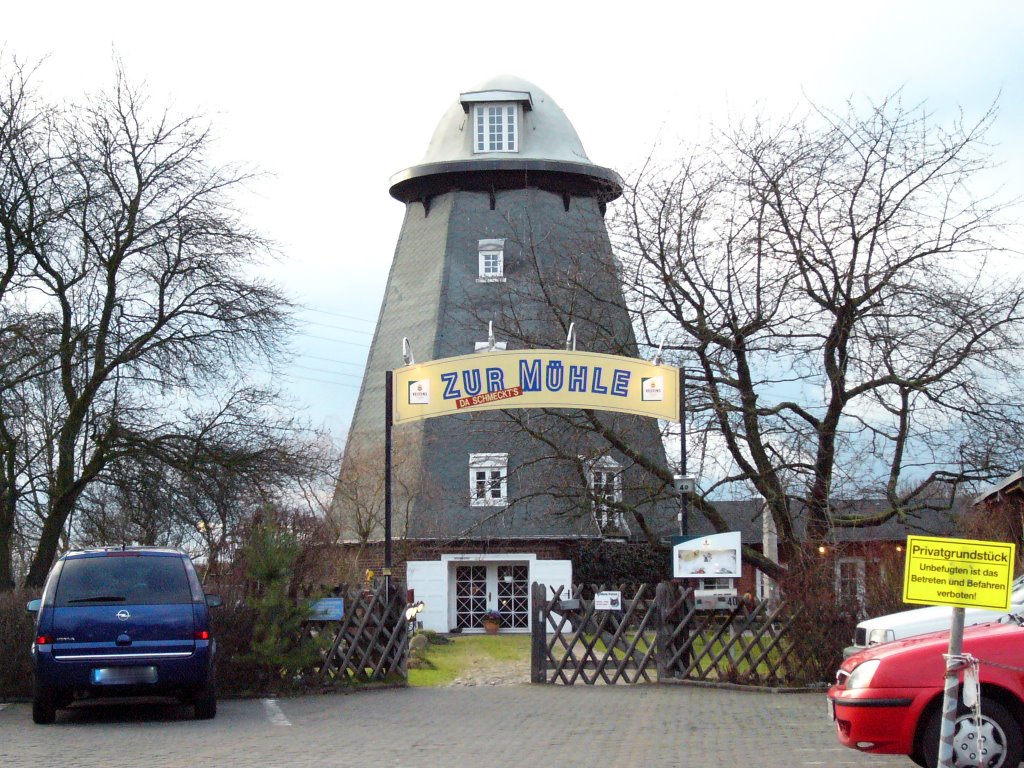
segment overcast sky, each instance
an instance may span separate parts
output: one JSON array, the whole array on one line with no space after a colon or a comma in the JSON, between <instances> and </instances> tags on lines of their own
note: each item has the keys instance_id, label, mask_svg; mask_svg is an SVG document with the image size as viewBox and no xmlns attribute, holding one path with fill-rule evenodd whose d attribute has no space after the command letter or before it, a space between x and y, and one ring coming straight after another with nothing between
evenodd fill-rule
<instances>
[{"instance_id":1,"label":"overcast sky","mask_svg":"<svg viewBox=\"0 0 1024 768\"><path fill-rule=\"evenodd\" d=\"M458 94L497 74L512 73L538 84L561 106L575 127L591 160L629 176L657 143L700 138L709 124L754 113L787 114L807 98L838 109L849 97L879 100L901 86L907 102L925 101L941 117L961 108L976 118L998 97L1001 114L990 137L1002 166L989 180L1015 195L1024 194L1024 1L914 2L734 2L717 4L632 2L389 2L368 9L339 3L179 2L37 2L4 7L1 36L7 52L29 62L48 56L37 80L50 95L72 99L111 84L115 51L133 82L144 83L155 104L207 116L215 129L218 158L257 166L267 173L243 202L253 224L278 243L282 259L267 270L305 309L286 386L314 423L328 427L340 442L347 429L404 210L388 193L390 175L420 161L439 119Z\"/></svg>"}]
</instances>

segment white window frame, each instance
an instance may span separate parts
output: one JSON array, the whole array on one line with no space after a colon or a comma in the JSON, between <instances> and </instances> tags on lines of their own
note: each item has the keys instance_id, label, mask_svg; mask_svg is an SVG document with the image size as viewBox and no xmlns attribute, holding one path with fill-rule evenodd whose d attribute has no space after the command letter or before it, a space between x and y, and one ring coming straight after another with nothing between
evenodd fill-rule
<instances>
[{"instance_id":1,"label":"white window frame","mask_svg":"<svg viewBox=\"0 0 1024 768\"><path fill-rule=\"evenodd\" d=\"M490 239L479 239L478 244L478 282L504 282L504 246L505 240L501 238L494 238Z\"/></svg>"},{"instance_id":2,"label":"white window frame","mask_svg":"<svg viewBox=\"0 0 1024 768\"><path fill-rule=\"evenodd\" d=\"M837 599L845 597L843 590L843 566L851 565L855 566L856 574L853 581L856 589L856 598L859 606L863 606L866 598L866 563L863 557L841 557L836 560L835 567L835 588Z\"/></svg>"},{"instance_id":3,"label":"white window frame","mask_svg":"<svg viewBox=\"0 0 1024 768\"><path fill-rule=\"evenodd\" d=\"M518 153L521 118L520 105L514 102L485 102L473 105L473 130L472 137L474 154L501 153Z\"/></svg>"},{"instance_id":4,"label":"white window frame","mask_svg":"<svg viewBox=\"0 0 1024 768\"><path fill-rule=\"evenodd\" d=\"M507 484L508 453L474 453L469 455L469 478L470 500L471 506L508 506Z\"/></svg>"},{"instance_id":5,"label":"white window frame","mask_svg":"<svg viewBox=\"0 0 1024 768\"><path fill-rule=\"evenodd\" d=\"M625 535L629 535L629 528L622 510L612 509L600 499L608 498L607 487L601 492L597 486L599 479L604 483L611 481L611 497L609 501L613 504L620 504L622 500L622 488L621 465L610 457L604 456L598 459L587 462L587 475L588 491L595 520L602 532L611 527Z\"/></svg>"}]
</instances>

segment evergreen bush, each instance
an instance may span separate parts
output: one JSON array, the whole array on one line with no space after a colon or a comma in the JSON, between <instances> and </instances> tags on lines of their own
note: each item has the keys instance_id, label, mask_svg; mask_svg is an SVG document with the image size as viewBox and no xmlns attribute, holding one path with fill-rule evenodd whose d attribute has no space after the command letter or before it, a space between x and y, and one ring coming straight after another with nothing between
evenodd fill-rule
<instances>
[{"instance_id":1,"label":"evergreen bush","mask_svg":"<svg viewBox=\"0 0 1024 768\"><path fill-rule=\"evenodd\" d=\"M305 631L304 625L311 613L308 601L296 599L292 581L293 569L301 550L294 536L271 523L264 523L254 526L249 542L243 553L247 577L257 584L257 592L247 600L248 606L254 611L251 650L252 657L266 673L297 681L319 665L323 643L320 638L312 637Z\"/></svg>"}]
</instances>

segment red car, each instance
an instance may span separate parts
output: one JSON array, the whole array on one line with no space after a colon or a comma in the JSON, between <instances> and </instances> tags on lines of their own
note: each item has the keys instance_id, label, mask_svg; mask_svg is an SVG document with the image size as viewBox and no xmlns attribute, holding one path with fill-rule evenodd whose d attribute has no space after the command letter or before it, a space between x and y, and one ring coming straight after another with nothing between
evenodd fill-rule
<instances>
[{"instance_id":1,"label":"red car","mask_svg":"<svg viewBox=\"0 0 1024 768\"><path fill-rule=\"evenodd\" d=\"M945 665L943 654L948 652L949 632L939 632L873 646L845 660L837 673L837 681L828 692L829 712L837 727L838 739L846 746L869 753L906 754L920 766L936 767L941 719ZM1024 627L1011 621L973 626L964 631L963 650L980 660L982 719L979 740L972 714L960 707L954 735L954 765L1015 768L1024 756L1022 729L1024 722Z\"/></svg>"}]
</instances>

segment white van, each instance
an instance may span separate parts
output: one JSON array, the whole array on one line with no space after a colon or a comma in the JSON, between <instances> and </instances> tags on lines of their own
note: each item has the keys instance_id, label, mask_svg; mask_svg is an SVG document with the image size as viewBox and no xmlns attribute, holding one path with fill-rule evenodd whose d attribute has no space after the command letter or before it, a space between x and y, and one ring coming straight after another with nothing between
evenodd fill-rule
<instances>
[{"instance_id":1,"label":"white van","mask_svg":"<svg viewBox=\"0 0 1024 768\"><path fill-rule=\"evenodd\" d=\"M844 658L876 644L941 630L950 630L952 620L952 608L947 606L929 606L921 608L904 611L862 621L857 625L853 644L844 649ZM976 608L965 608L965 626L993 621L1009 612ZM1018 613L1024 610L1024 575L1020 575L1012 584L1011 603L1009 613Z\"/></svg>"},{"instance_id":2,"label":"white van","mask_svg":"<svg viewBox=\"0 0 1024 768\"><path fill-rule=\"evenodd\" d=\"M696 611L731 611L738 605L737 591L733 585L735 580L729 578L703 578L695 580L694 589L694 598Z\"/></svg>"}]
</instances>

